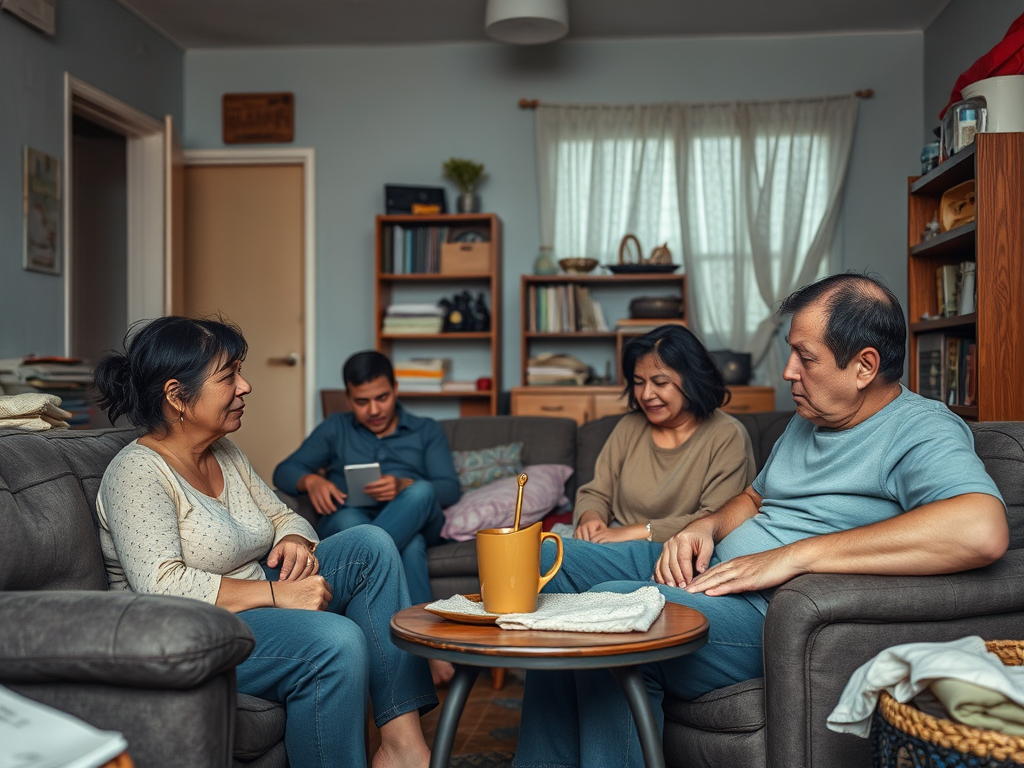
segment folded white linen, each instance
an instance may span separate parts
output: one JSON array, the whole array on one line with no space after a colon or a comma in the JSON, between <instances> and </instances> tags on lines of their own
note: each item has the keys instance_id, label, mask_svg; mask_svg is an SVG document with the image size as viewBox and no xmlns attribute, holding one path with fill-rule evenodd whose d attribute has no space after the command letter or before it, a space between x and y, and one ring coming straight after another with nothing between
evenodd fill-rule
<instances>
[{"instance_id":1,"label":"folded white linen","mask_svg":"<svg viewBox=\"0 0 1024 768\"><path fill-rule=\"evenodd\" d=\"M541 630L614 633L648 630L663 609L665 598L656 587L647 586L630 593L590 592L579 594L539 594L536 612L499 614L488 613L481 602L476 602L460 595L430 603L426 609L477 616L493 616L500 628L508 630Z\"/></svg>"},{"instance_id":2,"label":"folded white linen","mask_svg":"<svg viewBox=\"0 0 1024 768\"><path fill-rule=\"evenodd\" d=\"M53 428L67 428L67 420L72 419L72 414L60 408L61 399L55 395L40 393L25 393L17 395L0 396L0 427L16 427L37 431Z\"/></svg>"},{"instance_id":3,"label":"folded white linen","mask_svg":"<svg viewBox=\"0 0 1024 768\"><path fill-rule=\"evenodd\" d=\"M496 623L504 630L546 630L580 632L618 633L635 631L646 632L664 608L665 598L656 587L647 586L630 593L592 592L577 594L543 594L539 596L537 611L530 613L501 614Z\"/></svg>"},{"instance_id":4,"label":"folded white linen","mask_svg":"<svg viewBox=\"0 0 1024 768\"><path fill-rule=\"evenodd\" d=\"M903 704L937 680L961 680L1000 693L1011 701L1024 705L1024 667L1005 667L999 657L987 651L983 638L972 636L945 643L911 643L888 648L858 668L850 678L837 705L828 717L827 726L832 730L867 737L870 732L870 721L880 693L883 689Z\"/></svg>"}]
</instances>

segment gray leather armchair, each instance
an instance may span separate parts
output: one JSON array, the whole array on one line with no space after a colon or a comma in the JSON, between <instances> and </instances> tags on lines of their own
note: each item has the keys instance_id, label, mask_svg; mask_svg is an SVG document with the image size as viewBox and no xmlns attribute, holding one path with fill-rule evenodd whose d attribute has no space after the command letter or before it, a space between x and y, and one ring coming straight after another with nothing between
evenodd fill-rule
<instances>
[{"instance_id":1,"label":"gray leather armchair","mask_svg":"<svg viewBox=\"0 0 1024 768\"><path fill-rule=\"evenodd\" d=\"M0 429L0 635L0 683L21 694L77 716L98 727L122 732L128 740L129 752L138 768L186 766L220 768L233 764L284 768L284 708L252 697L236 696L234 668L251 653L254 642L250 629L232 613L196 600L108 591L94 516L95 499L101 477L111 458L137 434L132 430L28 432Z\"/></svg>"}]
</instances>

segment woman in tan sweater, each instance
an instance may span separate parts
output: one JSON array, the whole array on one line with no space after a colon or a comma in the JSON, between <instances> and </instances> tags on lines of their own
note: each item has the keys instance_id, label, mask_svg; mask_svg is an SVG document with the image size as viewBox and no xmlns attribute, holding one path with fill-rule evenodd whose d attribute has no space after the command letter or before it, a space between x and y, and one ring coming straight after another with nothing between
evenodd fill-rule
<instances>
[{"instance_id":1,"label":"woman in tan sweater","mask_svg":"<svg viewBox=\"0 0 1024 768\"><path fill-rule=\"evenodd\" d=\"M574 514L575 538L599 544L640 540L664 542L696 518L711 513L750 484L756 472L753 451L747 431L737 420L718 409L729 397L720 372L708 351L687 328L668 324L629 342L624 349L622 364L630 412L617 424L597 459L594 479L579 489Z\"/></svg>"}]
</instances>

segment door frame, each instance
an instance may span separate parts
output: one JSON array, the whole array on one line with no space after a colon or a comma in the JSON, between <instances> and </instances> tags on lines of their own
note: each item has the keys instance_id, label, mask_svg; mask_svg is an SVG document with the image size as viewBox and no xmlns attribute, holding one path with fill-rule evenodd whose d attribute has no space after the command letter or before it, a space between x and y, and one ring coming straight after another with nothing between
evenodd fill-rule
<instances>
[{"instance_id":1,"label":"door frame","mask_svg":"<svg viewBox=\"0 0 1024 768\"><path fill-rule=\"evenodd\" d=\"M316 400L315 361L316 322L315 301L316 297L315 184L315 150L311 148L288 148L225 149L205 149L185 150L184 155L185 166L222 165L298 165L303 166L304 193L303 292L304 345L303 356L303 366L305 385L305 432L310 434L316 423L315 404Z\"/></svg>"},{"instance_id":2,"label":"door frame","mask_svg":"<svg viewBox=\"0 0 1024 768\"><path fill-rule=\"evenodd\" d=\"M64 222L63 248L64 270L64 349L67 356L71 356L72 278L75 266L72 251L73 229L72 203L73 117L77 115L125 137L127 148L127 323L129 327L138 320L158 317L166 313L165 290L165 128L163 123L65 71L64 76L64 152L62 213Z\"/></svg>"}]
</instances>

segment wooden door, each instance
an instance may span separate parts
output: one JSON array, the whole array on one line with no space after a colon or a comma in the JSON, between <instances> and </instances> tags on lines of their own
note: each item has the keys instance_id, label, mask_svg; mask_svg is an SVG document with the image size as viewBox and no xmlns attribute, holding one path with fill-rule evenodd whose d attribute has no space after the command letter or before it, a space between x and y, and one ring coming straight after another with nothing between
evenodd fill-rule
<instances>
[{"instance_id":1,"label":"wooden door","mask_svg":"<svg viewBox=\"0 0 1024 768\"><path fill-rule=\"evenodd\" d=\"M304 369L303 360L304 321L303 266L304 182L302 165L197 165L185 167L185 237L183 310L186 315L196 317L221 313L239 326L249 343L249 354L243 365L243 375L252 386L241 429L230 436L269 485L275 465L298 447L305 436Z\"/></svg>"}]
</instances>

